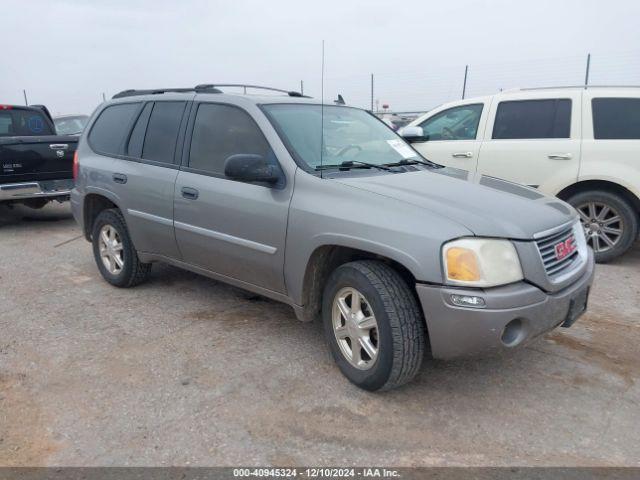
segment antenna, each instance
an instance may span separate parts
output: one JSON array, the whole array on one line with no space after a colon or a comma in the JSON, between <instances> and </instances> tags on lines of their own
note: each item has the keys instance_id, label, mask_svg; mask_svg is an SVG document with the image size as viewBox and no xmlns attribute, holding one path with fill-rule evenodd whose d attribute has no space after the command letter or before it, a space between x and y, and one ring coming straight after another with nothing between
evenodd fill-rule
<instances>
[{"instance_id":1,"label":"antenna","mask_svg":"<svg viewBox=\"0 0 640 480\"><path fill-rule=\"evenodd\" d=\"M323 162L324 140L324 82L325 60L325 42L323 38L322 43L322 50L321 73L321 125L320 162L320 174L321 180L323 177L323 172L322 168Z\"/></svg>"}]
</instances>

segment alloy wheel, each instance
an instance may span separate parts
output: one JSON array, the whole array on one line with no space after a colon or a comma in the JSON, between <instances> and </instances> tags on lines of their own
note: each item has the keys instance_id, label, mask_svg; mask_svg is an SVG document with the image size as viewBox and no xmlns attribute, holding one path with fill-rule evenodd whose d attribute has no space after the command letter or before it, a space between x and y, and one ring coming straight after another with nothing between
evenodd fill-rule
<instances>
[{"instance_id":1,"label":"alloy wheel","mask_svg":"<svg viewBox=\"0 0 640 480\"><path fill-rule=\"evenodd\" d=\"M332 319L334 334L342 354L353 367L363 370L367 370L372 367L377 359L379 347L378 338L378 325L372 309L366 298L357 289L350 287L345 287L338 291L333 300Z\"/></svg>"},{"instance_id":2,"label":"alloy wheel","mask_svg":"<svg viewBox=\"0 0 640 480\"><path fill-rule=\"evenodd\" d=\"M580 204L576 207L587 239L587 243L593 248L594 252L598 253L607 252L616 246L619 242L624 232L624 224L621 215L611 206L601 202L592 201Z\"/></svg>"},{"instance_id":3,"label":"alloy wheel","mask_svg":"<svg viewBox=\"0 0 640 480\"><path fill-rule=\"evenodd\" d=\"M111 225L106 224L102 227L100 231L98 243L100 256L104 266L110 274L117 275L121 272L124 266L124 252L122 240L117 230Z\"/></svg>"}]
</instances>

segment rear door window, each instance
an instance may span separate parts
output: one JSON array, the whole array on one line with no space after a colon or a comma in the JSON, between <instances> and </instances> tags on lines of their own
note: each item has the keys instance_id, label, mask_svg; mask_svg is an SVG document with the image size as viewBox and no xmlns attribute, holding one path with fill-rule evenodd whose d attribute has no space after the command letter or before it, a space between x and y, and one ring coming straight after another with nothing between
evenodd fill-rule
<instances>
[{"instance_id":1,"label":"rear door window","mask_svg":"<svg viewBox=\"0 0 640 480\"><path fill-rule=\"evenodd\" d=\"M142 158L163 163L171 164L174 160L177 138L180 125L186 104L186 102L179 102L168 101L164 102L155 102L150 115L143 144L142 154Z\"/></svg>"},{"instance_id":2,"label":"rear door window","mask_svg":"<svg viewBox=\"0 0 640 480\"><path fill-rule=\"evenodd\" d=\"M542 99L536 100L503 101L499 103L494 124L492 139L543 139L570 138L571 108L571 99Z\"/></svg>"},{"instance_id":3,"label":"rear door window","mask_svg":"<svg viewBox=\"0 0 640 480\"><path fill-rule=\"evenodd\" d=\"M140 106L140 102L132 103L115 104L107 107L103 110L91 129L88 139L89 143L93 150L99 153L110 155L116 155L121 154L125 138L129 131L131 123Z\"/></svg>"},{"instance_id":4,"label":"rear door window","mask_svg":"<svg viewBox=\"0 0 640 480\"><path fill-rule=\"evenodd\" d=\"M150 115L153 108L153 102L149 102L145 106L139 116L135 124L130 137L127 151L127 155L138 158L141 158L145 136Z\"/></svg>"},{"instance_id":5,"label":"rear door window","mask_svg":"<svg viewBox=\"0 0 640 480\"><path fill-rule=\"evenodd\" d=\"M594 139L640 139L640 98L593 98L592 103Z\"/></svg>"},{"instance_id":6,"label":"rear door window","mask_svg":"<svg viewBox=\"0 0 640 480\"><path fill-rule=\"evenodd\" d=\"M0 110L0 136L41 136L54 135L53 130L43 114L37 111L12 108Z\"/></svg>"}]
</instances>

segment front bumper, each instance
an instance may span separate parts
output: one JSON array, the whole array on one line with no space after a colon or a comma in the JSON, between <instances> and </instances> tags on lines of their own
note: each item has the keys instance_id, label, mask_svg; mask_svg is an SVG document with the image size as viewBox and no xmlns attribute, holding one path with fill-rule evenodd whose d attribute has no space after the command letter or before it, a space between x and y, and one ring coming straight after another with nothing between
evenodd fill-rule
<instances>
[{"instance_id":1,"label":"front bumper","mask_svg":"<svg viewBox=\"0 0 640 480\"><path fill-rule=\"evenodd\" d=\"M547 293L534 286L524 282L485 290L455 288L421 284L415 285L420 299L427 325L433 358L448 359L494 353L524 345L532 339L562 324L567 318L572 301L592 285L594 274L594 260L592 252L589 248L586 270L576 281L559 292ZM451 294L479 296L486 301L486 308L474 308L455 306L451 300ZM512 331L502 337L508 324Z\"/></svg>"},{"instance_id":2,"label":"front bumper","mask_svg":"<svg viewBox=\"0 0 640 480\"><path fill-rule=\"evenodd\" d=\"M0 201L17 201L35 198L49 198L68 197L74 184L73 179L63 179L61 180L38 181L4 184L0 184Z\"/></svg>"}]
</instances>

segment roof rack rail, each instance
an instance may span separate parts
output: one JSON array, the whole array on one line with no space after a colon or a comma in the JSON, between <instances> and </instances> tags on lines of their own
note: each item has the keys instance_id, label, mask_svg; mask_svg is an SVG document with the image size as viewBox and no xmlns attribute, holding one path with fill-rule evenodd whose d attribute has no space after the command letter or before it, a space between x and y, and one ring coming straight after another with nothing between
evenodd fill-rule
<instances>
[{"instance_id":1,"label":"roof rack rail","mask_svg":"<svg viewBox=\"0 0 640 480\"><path fill-rule=\"evenodd\" d=\"M603 88L640 88L640 85L586 85L571 85L557 86L535 87L529 87L519 88L504 90L504 92L511 91L525 91L540 90L563 89L574 89L578 88L582 89Z\"/></svg>"},{"instance_id":2,"label":"roof rack rail","mask_svg":"<svg viewBox=\"0 0 640 480\"><path fill-rule=\"evenodd\" d=\"M116 94L111 98L115 99L133 96L146 95L160 94L167 93L184 93L195 92L197 91L197 87L195 88L164 88L152 89L140 90L130 89L122 91ZM214 88L208 89L208 93L222 93L221 91Z\"/></svg>"},{"instance_id":3,"label":"roof rack rail","mask_svg":"<svg viewBox=\"0 0 640 480\"><path fill-rule=\"evenodd\" d=\"M119 92L112 97L113 99L144 95L148 95L168 93L187 93L191 92L200 93L223 93L218 87L224 88L227 87L235 87L244 88L245 92L247 88L272 91L286 94L291 97L296 97L311 98L299 92L255 85L243 84L201 84L191 88L164 88L140 90L130 89Z\"/></svg>"},{"instance_id":4,"label":"roof rack rail","mask_svg":"<svg viewBox=\"0 0 640 480\"><path fill-rule=\"evenodd\" d=\"M246 94L246 88L255 89L271 91L275 92L284 93L291 97L296 97L311 98L296 91L291 91L270 87L248 84L203 84L195 86L196 91L233 87L244 88Z\"/></svg>"}]
</instances>

